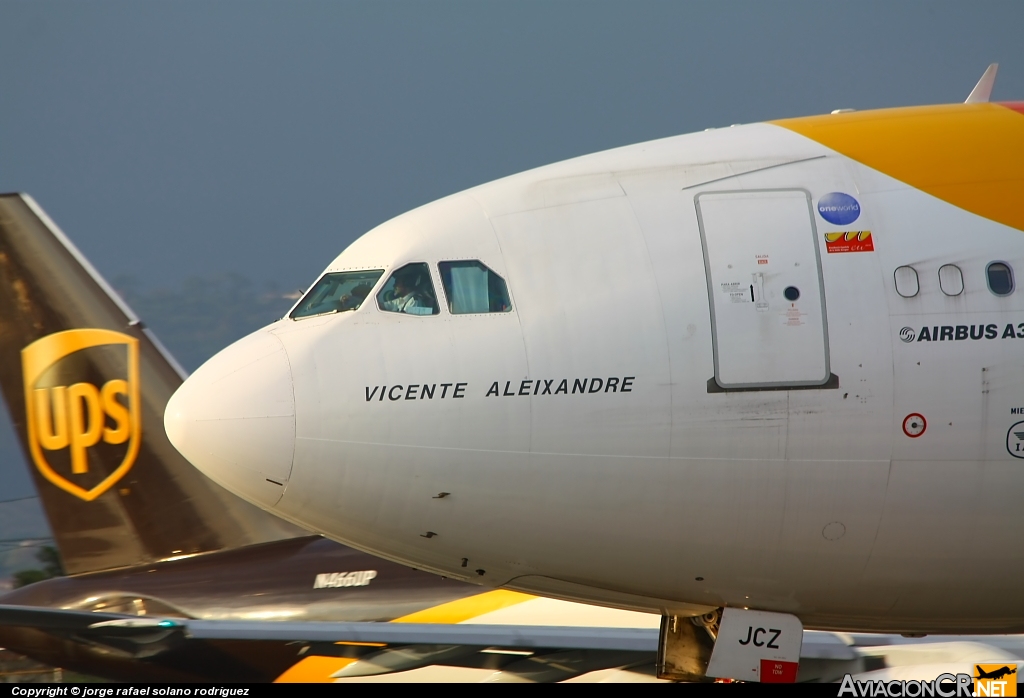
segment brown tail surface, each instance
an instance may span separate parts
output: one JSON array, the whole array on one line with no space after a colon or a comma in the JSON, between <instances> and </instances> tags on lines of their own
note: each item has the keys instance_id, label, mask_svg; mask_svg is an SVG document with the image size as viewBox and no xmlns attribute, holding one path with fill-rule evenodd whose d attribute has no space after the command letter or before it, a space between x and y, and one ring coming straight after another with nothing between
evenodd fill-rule
<instances>
[{"instance_id":1,"label":"brown tail surface","mask_svg":"<svg viewBox=\"0 0 1024 698\"><path fill-rule=\"evenodd\" d=\"M170 444L163 430L163 413L167 400L184 379L184 371L34 201L25 194L0 194L0 385L68 574L102 570L307 534L225 491L190 465Z\"/></svg>"}]
</instances>

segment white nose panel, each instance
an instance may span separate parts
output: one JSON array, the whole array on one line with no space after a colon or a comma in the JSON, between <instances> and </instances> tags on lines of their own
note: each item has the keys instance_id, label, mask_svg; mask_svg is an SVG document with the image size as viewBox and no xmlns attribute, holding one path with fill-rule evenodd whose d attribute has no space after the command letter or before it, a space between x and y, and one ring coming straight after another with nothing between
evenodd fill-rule
<instances>
[{"instance_id":1,"label":"white nose panel","mask_svg":"<svg viewBox=\"0 0 1024 698\"><path fill-rule=\"evenodd\" d=\"M217 354L186 380L169 401L165 413L165 428L172 443L191 463L216 482L242 497L262 506L273 506L280 498L291 471L294 450L295 418L292 381L288 358L280 341L272 334L261 332L245 338Z\"/></svg>"}]
</instances>

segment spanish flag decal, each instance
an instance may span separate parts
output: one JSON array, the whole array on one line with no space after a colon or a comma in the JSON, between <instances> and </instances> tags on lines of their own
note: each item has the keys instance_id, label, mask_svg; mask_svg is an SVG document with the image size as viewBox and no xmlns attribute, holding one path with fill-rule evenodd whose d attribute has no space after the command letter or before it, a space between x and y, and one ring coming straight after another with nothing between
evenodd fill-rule
<instances>
[{"instance_id":1,"label":"spanish flag decal","mask_svg":"<svg viewBox=\"0 0 1024 698\"><path fill-rule=\"evenodd\" d=\"M851 231L847 232L840 232L826 233L825 237L826 249L828 253L873 252L874 250L872 235L871 231Z\"/></svg>"}]
</instances>

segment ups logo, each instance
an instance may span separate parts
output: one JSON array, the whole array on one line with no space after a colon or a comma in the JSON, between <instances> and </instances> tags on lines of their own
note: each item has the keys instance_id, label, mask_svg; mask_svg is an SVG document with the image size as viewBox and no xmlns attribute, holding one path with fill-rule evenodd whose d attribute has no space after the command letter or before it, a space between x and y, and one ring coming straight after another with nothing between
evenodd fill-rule
<instances>
[{"instance_id":1,"label":"ups logo","mask_svg":"<svg viewBox=\"0 0 1024 698\"><path fill-rule=\"evenodd\" d=\"M35 465L44 477L59 488L85 501L92 501L108 490L130 470L138 455L141 439L138 366L138 341L133 337L114 331L95 329L77 329L56 333L39 339L22 350L22 358L29 447Z\"/></svg>"}]
</instances>

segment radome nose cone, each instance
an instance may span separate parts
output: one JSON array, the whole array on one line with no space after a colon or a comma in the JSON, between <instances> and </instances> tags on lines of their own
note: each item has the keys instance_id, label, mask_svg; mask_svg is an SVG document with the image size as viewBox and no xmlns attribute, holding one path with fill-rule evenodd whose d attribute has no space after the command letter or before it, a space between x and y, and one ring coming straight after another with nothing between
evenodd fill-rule
<instances>
[{"instance_id":1,"label":"radome nose cone","mask_svg":"<svg viewBox=\"0 0 1024 698\"><path fill-rule=\"evenodd\" d=\"M264 507L276 504L290 475L294 448L295 415L291 373L287 355L279 339L268 332L259 332L240 340L214 356L183 383L170 399L165 410L164 423L169 440L192 464L214 481L240 496Z\"/></svg>"}]
</instances>

